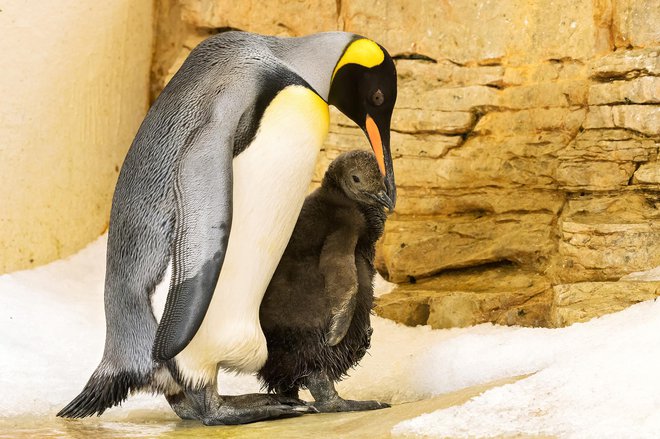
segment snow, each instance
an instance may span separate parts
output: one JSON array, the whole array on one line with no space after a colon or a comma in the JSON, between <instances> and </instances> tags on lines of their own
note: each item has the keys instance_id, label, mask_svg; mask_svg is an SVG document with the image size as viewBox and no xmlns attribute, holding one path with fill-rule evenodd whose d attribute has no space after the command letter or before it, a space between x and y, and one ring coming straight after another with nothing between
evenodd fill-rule
<instances>
[{"instance_id":1,"label":"snow","mask_svg":"<svg viewBox=\"0 0 660 439\"><path fill-rule=\"evenodd\" d=\"M639 304L619 313L560 329L501 327L487 324L463 329L433 330L428 327L409 328L377 317L373 319L374 333L371 350L362 362L337 388L342 396L353 399L375 399L397 403L414 401L509 377L525 376L516 382L491 389L465 403L400 423L393 429L393 434L439 437L488 437L514 435L549 435L565 438L633 438L656 437L660 427L660 308L660 302L651 301ZM0 276L0 390L0 411L3 417L53 415L81 390L102 355L104 337L103 284L106 239L102 237L75 256L36 269ZM162 396L140 395L131 397L122 407L108 410L116 415L145 410L173 416ZM219 379L221 393L248 393L260 391L255 377L222 373ZM651 280L658 276L657 270L635 275L637 280ZM391 287L380 279L376 287L381 291Z\"/></svg>"},{"instance_id":2,"label":"snow","mask_svg":"<svg viewBox=\"0 0 660 439\"><path fill-rule=\"evenodd\" d=\"M524 332L510 332L488 344L494 346L499 343L508 354L514 346L522 347L522 362L532 364L538 372L517 382L489 390L460 406L455 406L400 423L392 431L397 435L413 435L435 437L491 437L517 434L548 435L565 438L656 438L660 429L660 375L657 370L660 363L660 302L651 301L636 305L622 312L566 328L553 330L531 329Z\"/></svg>"}]
</instances>

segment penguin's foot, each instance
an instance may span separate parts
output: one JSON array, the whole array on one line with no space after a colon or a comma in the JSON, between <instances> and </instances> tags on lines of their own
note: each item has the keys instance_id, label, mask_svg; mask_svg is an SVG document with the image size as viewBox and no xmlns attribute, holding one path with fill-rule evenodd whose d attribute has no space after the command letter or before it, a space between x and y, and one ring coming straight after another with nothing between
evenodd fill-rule
<instances>
[{"instance_id":1,"label":"penguin's foot","mask_svg":"<svg viewBox=\"0 0 660 439\"><path fill-rule=\"evenodd\" d=\"M386 403L375 401L361 401L345 400L338 395L334 386L334 383L325 372L314 372L308 376L308 381L307 386L315 400L313 407L319 412L332 412L355 411L372 410L390 407L390 405Z\"/></svg>"},{"instance_id":2,"label":"penguin's foot","mask_svg":"<svg viewBox=\"0 0 660 439\"><path fill-rule=\"evenodd\" d=\"M257 393L253 394L222 396L222 397L227 403L243 407L253 407L266 406L283 405L291 407L295 411L302 413L316 412L316 410L304 401L298 398L287 395L275 394L264 394Z\"/></svg>"},{"instance_id":3,"label":"penguin's foot","mask_svg":"<svg viewBox=\"0 0 660 439\"><path fill-rule=\"evenodd\" d=\"M199 419L206 425L232 425L249 423L272 419L300 416L305 413L318 411L299 399L276 395L266 394L256 394L223 396L219 395L215 389L215 385L210 385L200 390L185 390L183 397L176 395L172 397L168 397L168 401L177 415L184 419Z\"/></svg>"},{"instance_id":4,"label":"penguin's foot","mask_svg":"<svg viewBox=\"0 0 660 439\"><path fill-rule=\"evenodd\" d=\"M202 419L202 423L207 426L222 425L234 425L251 423L273 419L284 418L299 416L304 414L291 409L289 406L280 405L249 407L237 407L224 405L206 413Z\"/></svg>"},{"instance_id":5,"label":"penguin's foot","mask_svg":"<svg viewBox=\"0 0 660 439\"><path fill-rule=\"evenodd\" d=\"M318 411L297 398L293 398L267 394L248 394L242 395L220 396L222 403L217 407L204 415L202 422L206 425L223 425L242 424L272 419L300 416L306 413Z\"/></svg>"},{"instance_id":6,"label":"penguin's foot","mask_svg":"<svg viewBox=\"0 0 660 439\"><path fill-rule=\"evenodd\" d=\"M319 413L357 411L361 411L381 409L390 407L389 404L382 402L370 400L363 401L347 400L338 397L328 400L315 401L312 405Z\"/></svg>"},{"instance_id":7,"label":"penguin's foot","mask_svg":"<svg viewBox=\"0 0 660 439\"><path fill-rule=\"evenodd\" d=\"M166 399L175 413L183 420L187 420L200 419L200 415L191 402L185 395L183 392L172 395L165 395Z\"/></svg>"}]
</instances>

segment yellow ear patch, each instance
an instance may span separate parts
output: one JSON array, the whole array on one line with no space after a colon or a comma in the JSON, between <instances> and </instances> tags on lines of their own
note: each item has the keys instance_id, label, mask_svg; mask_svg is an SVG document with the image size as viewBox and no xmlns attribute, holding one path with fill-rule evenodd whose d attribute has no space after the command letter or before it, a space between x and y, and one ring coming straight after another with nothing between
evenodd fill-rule
<instances>
[{"instance_id":1,"label":"yellow ear patch","mask_svg":"<svg viewBox=\"0 0 660 439\"><path fill-rule=\"evenodd\" d=\"M333 72L332 79L341 67L347 64L357 64L369 68L373 67L382 63L384 59L384 53L380 47L374 42L365 38L352 41L338 62Z\"/></svg>"}]
</instances>

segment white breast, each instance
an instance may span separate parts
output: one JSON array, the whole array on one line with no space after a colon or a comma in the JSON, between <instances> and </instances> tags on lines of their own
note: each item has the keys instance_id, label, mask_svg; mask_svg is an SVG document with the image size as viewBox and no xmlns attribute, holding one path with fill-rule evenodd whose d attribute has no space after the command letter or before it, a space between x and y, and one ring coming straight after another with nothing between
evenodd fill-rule
<instances>
[{"instance_id":1,"label":"white breast","mask_svg":"<svg viewBox=\"0 0 660 439\"><path fill-rule=\"evenodd\" d=\"M265 111L259 130L252 144L233 161L233 219L227 252L214 295L202 325L189 345L175 359L184 378L194 383L209 382L214 379L218 365L229 369L247 372L257 371L266 360L267 352L265 340L259 321L259 307L266 288L289 240L310 183L319 150L327 133L329 120L327 104L312 91L302 86L290 86L280 92ZM152 297L153 312L159 320L164 306L163 292L167 290L160 285Z\"/></svg>"}]
</instances>

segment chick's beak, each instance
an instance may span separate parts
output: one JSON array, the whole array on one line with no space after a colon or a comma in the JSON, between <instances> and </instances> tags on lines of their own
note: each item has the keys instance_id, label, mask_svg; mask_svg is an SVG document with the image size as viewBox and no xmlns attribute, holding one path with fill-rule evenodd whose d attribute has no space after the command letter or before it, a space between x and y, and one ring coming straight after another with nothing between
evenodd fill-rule
<instances>
[{"instance_id":1,"label":"chick's beak","mask_svg":"<svg viewBox=\"0 0 660 439\"><path fill-rule=\"evenodd\" d=\"M394 203L384 190L379 192L379 193L375 194L371 194L371 197L380 205L386 208L390 213L393 212L395 206Z\"/></svg>"}]
</instances>

